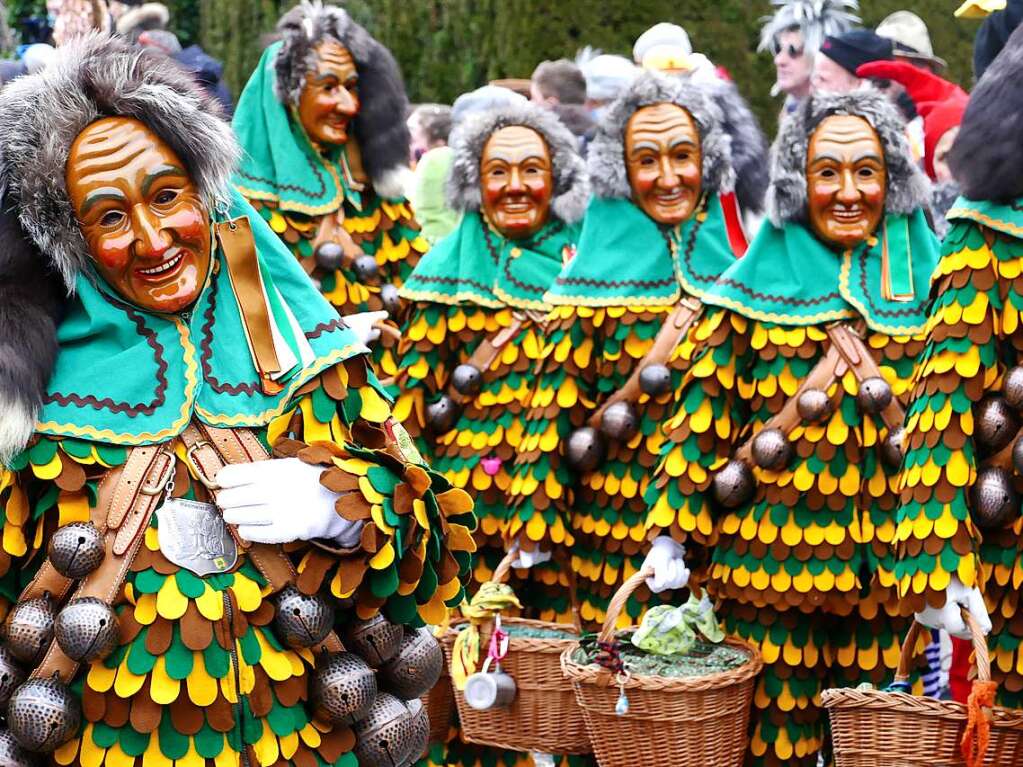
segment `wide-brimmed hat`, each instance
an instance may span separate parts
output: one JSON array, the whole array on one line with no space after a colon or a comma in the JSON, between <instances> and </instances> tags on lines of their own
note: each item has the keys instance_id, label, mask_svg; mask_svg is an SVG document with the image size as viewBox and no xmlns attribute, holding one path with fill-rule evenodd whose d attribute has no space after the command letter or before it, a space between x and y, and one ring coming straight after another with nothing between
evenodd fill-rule
<instances>
[{"instance_id":1,"label":"wide-brimmed hat","mask_svg":"<svg viewBox=\"0 0 1023 767\"><path fill-rule=\"evenodd\" d=\"M903 10L894 12L885 18L875 30L878 35L892 40L895 45L893 53L897 57L932 64L941 69L947 68L947 62L934 54L934 52L927 25L918 15L910 11Z\"/></svg>"}]
</instances>

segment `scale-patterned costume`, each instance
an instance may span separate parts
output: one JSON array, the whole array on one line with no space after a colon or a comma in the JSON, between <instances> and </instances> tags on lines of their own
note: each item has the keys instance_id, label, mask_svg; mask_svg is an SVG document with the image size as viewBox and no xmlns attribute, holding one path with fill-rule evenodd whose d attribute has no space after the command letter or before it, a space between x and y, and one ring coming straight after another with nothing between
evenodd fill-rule
<instances>
[{"instance_id":1,"label":"scale-patterned costume","mask_svg":"<svg viewBox=\"0 0 1023 767\"><path fill-rule=\"evenodd\" d=\"M753 468L755 484L751 497L732 508L719 507L712 494L713 475L789 401L832 346L826 327L839 321L861 330L863 343L896 397L907 402L915 355L921 351L929 281L938 247L920 208L926 194L902 140L897 116L877 97L816 99L784 125L772 154L772 184L767 201L771 216L746 253L704 296L707 312L672 355L688 362L674 416L664 426L665 441L655 481L648 492L650 534L669 534L686 544L693 562L693 579L704 583L717 602L727 631L760 647L766 666L755 693L749 762L770 765L816 765L825 723L818 696L825 686L854 686L863 680L882 685L896 666L902 637L892 579L898 462L881 459L888 428L880 415L865 415L857 405L858 378L847 368L825 388L830 407L814 422L797 415L787 439L792 457L778 469ZM827 247L799 219L806 207L805 156L809 135L822 114L864 115L880 135L890 176L885 216L875 238L843 254Z\"/></svg>"},{"instance_id":2,"label":"scale-patterned costume","mask_svg":"<svg viewBox=\"0 0 1023 767\"><path fill-rule=\"evenodd\" d=\"M244 198L227 190L234 142L209 101L164 58L110 39L91 38L63 49L61 66L36 77L23 78L0 107L0 125L19 125L18 137L5 127L4 170L14 202L33 199L19 211L40 252L15 265L23 274L51 269L68 274L75 288L56 333L57 356L48 384L23 382L22 395L32 404L33 386L44 387L37 420L29 407L9 409L9 427L22 411L36 424L31 443L0 471L4 600L10 602L39 569L53 532L71 523L107 518L98 487L143 445L166 445L172 452L173 497L203 500L210 498L180 440L188 424L249 430L278 457L289 456L323 467L320 482L339 495L338 514L363 524L360 545L343 553L300 540L286 546L301 593L321 593L338 605L337 626L381 612L394 622L413 625L442 620L447 606L459 603L468 573L474 523L469 496L420 463L411 442L391 416L388 401L368 362L368 351L339 319ZM296 767L355 766L353 730L315 720L309 689L317 658L308 650L289 650L274 633L273 589L243 548L233 566L227 557L204 577L171 561L161 543L157 508L123 584L111 600L121 629L113 654L82 666L69 686L82 708L80 732L49 757L46 764L106 767ZM295 359L277 394L266 394L250 353L241 309L222 248L215 244L209 280L192 310L173 315L154 314L127 304L93 271L73 217L58 225L64 173L35 176L25 172L53 160L34 147L51 128L52 109L73 93L83 105L54 140L68 143L98 115L124 113L139 117L176 150L210 207L212 221L249 221L263 287L272 299L265 307ZM41 352L26 345L20 368L4 362L6 381ZM171 124L153 120L149 97L176 116ZM11 152L10 139L24 142L18 155Z\"/></svg>"},{"instance_id":3,"label":"scale-patterned costume","mask_svg":"<svg viewBox=\"0 0 1023 767\"><path fill-rule=\"evenodd\" d=\"M401 186L402 170L407 164L409 136L403 120L393 118L406 112L407 103L398 69L390 53L339 8L303 4L288 13L277 26L284 39L267 48L240 97L232 123L245 154L235 179L238 187L287 246L340 315L386 309L397 315L395 296L388 297L386 285L400 286L427 248ZM360 112L352 120L349 141L342 146L314 146L297 118L295 105L305 77L306 57L318 42L335 39L353 54L359 77ZM379 274L370 278L360 276L352 258L337 268L319 265L314 252L323 241L340 244L350 253L374 257ZM374 348L374 359L382 377L395 374L395 342L387 335ZM326 219L333 231L321 233Z\"/></svg>"},{"instance_id":4,"label":"scale-patterned costume","mask_svg":"<svg viewBox=\"0 0 1023 767\"><path fill-rule=\"evenodd\" d=\"M641 567L647 548L644 494L661 445L660 424L670 412L671 390L654 400L643 394L637 405L639 424L635 436L620 444L608 444L606 459L592 471L578 474L568 467L565 448L574 429L578 429L609 396L623 386L648 351L666 318L680 300L699 296L733 260L717 191L727 191L732 179L727 142L722 140L719 110L701 91L652 75L644 75L615 106L589 149L588 161L595 194L587 211L577 254L553 284L546 299L554 307L549 320L543 366L534 395L513 489L527 507L540 488L566 510L575 542L570 549L582 621L591 625L602 622L609 598L623 581ZM675 227L659 226L632 202L624 165L624 128L629 118L639 107L665 102L678 104L692 114L702 137L704 197L692 218ZM621 620L635 623L651 595L644 585L630 598Z\"/></svg>"}]
</instances>

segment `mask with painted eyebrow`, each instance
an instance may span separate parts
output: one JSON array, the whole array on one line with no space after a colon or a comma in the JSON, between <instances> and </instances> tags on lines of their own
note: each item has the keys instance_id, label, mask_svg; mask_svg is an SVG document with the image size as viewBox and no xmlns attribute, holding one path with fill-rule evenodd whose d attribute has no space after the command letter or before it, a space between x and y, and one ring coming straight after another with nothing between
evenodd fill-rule
<instances>
[{"instance_id":1,"label":"mask with painted eyebrow","mask_svg":"<svg viewBox=\"0 0 1023 767\"><path fill-rule=\"evenodd\" d=\"M305 132L314 143L321 146L340 146L349 140L351 122L359 112L360 104L356 88L358 74L355 62L350 52L334 40L324 40L315 49L317 60L315 68L306 75L306 80L296 109L298 118Z\"/></svg>"},{"instance_id":2,"label":"mask with painted eyebrow","mask_svg":"<svg viewBox=\"0 0 1023 767\"><path fill-rule=\"evenodd\" d=\"M550 152L544 139L535 130L522 126L508 126L495 131L486 142L480 159L480 172L482 211L487 221L505 237L511 239L521 239L531 236L541 229L548 220L553 189L553 170Z\"/></svg>"},{"instance_id":3,"label":"mask with painted eyebrow","mask_svg":"<svg viewBox=\"0 0 1023 767\"><path fill-rule=\"evenodd\" d=\"M702 193L702 153L699 132L694 120L686 110L674 104L664 103L641 108L630 118L625 131L625 163L635 203L653 220L666 225L676 225L687 219L695 212Z\"/></svg>"}]
</instances>

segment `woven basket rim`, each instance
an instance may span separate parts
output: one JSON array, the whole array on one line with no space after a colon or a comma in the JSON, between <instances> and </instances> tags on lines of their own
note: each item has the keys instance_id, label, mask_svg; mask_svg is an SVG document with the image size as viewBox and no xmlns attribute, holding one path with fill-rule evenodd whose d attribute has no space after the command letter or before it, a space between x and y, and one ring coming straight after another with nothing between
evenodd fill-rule
<instances>
[{"instance_id":1,"label":"woven basket rim","mask_svg":"<svg viewBox=\"0 0 1023 767\"><path fill-rule=\"evenodd\" d=\"M630 675L623 687L629 689L675 692L692 692L713 690L740 684L758 675L763 667L763 660L759 649L751 643L727 636L723 642L750 653L750 659L740 667L703 676L678 678L647 675ZM565 650L561 657L561 666L564 675L575 683L588 684L605 687L619 684L614 675L608 670L594 663L583 666L570 659L577 647L572 647Z\"/></svg>"},{"instance_id":2,"label":"woven basket rim","mask_svg":"<svg viewBox=\"0 0 1023 767\"><path fill-rule=\"evenodd\" d=\"M868 709L924 714L965 722L968 718L968 708L965 704L955 701L947 701L895 691L873 690L858 690L854 688L833 688L822 691L821 698L823 707L829 709ZM1010 709L994 705L990 710L993 724L1000 727L1023 730L1023 710Z\"/></svg>"},{"instance_id":3,"label":"woven basket rim","mask_svg":"<svg viewBox=\"0 0 1023 767\"><path fill-rule=\"evenodd\" d=\"M561 653L568 645L577 643L580 635L578 630L573 624L562 624L546 621L514 617L501 617L502 624L506 624L566 632L573 635L562 639L523 637L509 636L509 652L513 649L519 652L527 651L536 652ZM470 623L469 619L461 618L452 621L441 639L442 643L449 641L453 643L460 629Z\"/></svg>"}]
</instances>

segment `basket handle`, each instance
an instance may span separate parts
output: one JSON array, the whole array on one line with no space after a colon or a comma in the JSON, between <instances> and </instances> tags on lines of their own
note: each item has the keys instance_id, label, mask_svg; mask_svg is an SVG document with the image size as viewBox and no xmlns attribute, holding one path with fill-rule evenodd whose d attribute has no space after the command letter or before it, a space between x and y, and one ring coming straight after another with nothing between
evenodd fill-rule
<instances>
[{"instance_id":1,"label":"basket handle","mask_svg":"<svg viewBox=\"0 0 1023 767\"><path fill-rule=\"evenodd\" d=\"M965 622L970 631L975 657L979 681L986 682L991 681L991 672L990 659L986 639L978 623L967 609L962 608L961 612ZM914 621L903 643L899 662L895 676L895 681L902 682L908 681L910 664L914 657L916 644L922 632L929 629L918 622Z\"/></svg>"},{"instance_id":2,"label":"basket handle","mask_svg":"<svg viewBox=\"0 0 1023 767\"><path fill-rule=\"evenodd\" d=\"M616 622L627 600L632 593L649 578L655 573L652 567L644 567L629 578L620 586L609 602L604 622L597 641L607 642L612 639Z\"/></svg>"},{"instance_id":3,"label":"basket handle","mask_svg":"<svg viewBox=\"0 0 1023 767\"><path fill-rule=\"evenodd\" d=\"M498 583L502 583L506 582L512 563L517 559L518 553L518 545L513 545L505 554L491 575L490 581Z\"/></svg>"}]
</instances>

